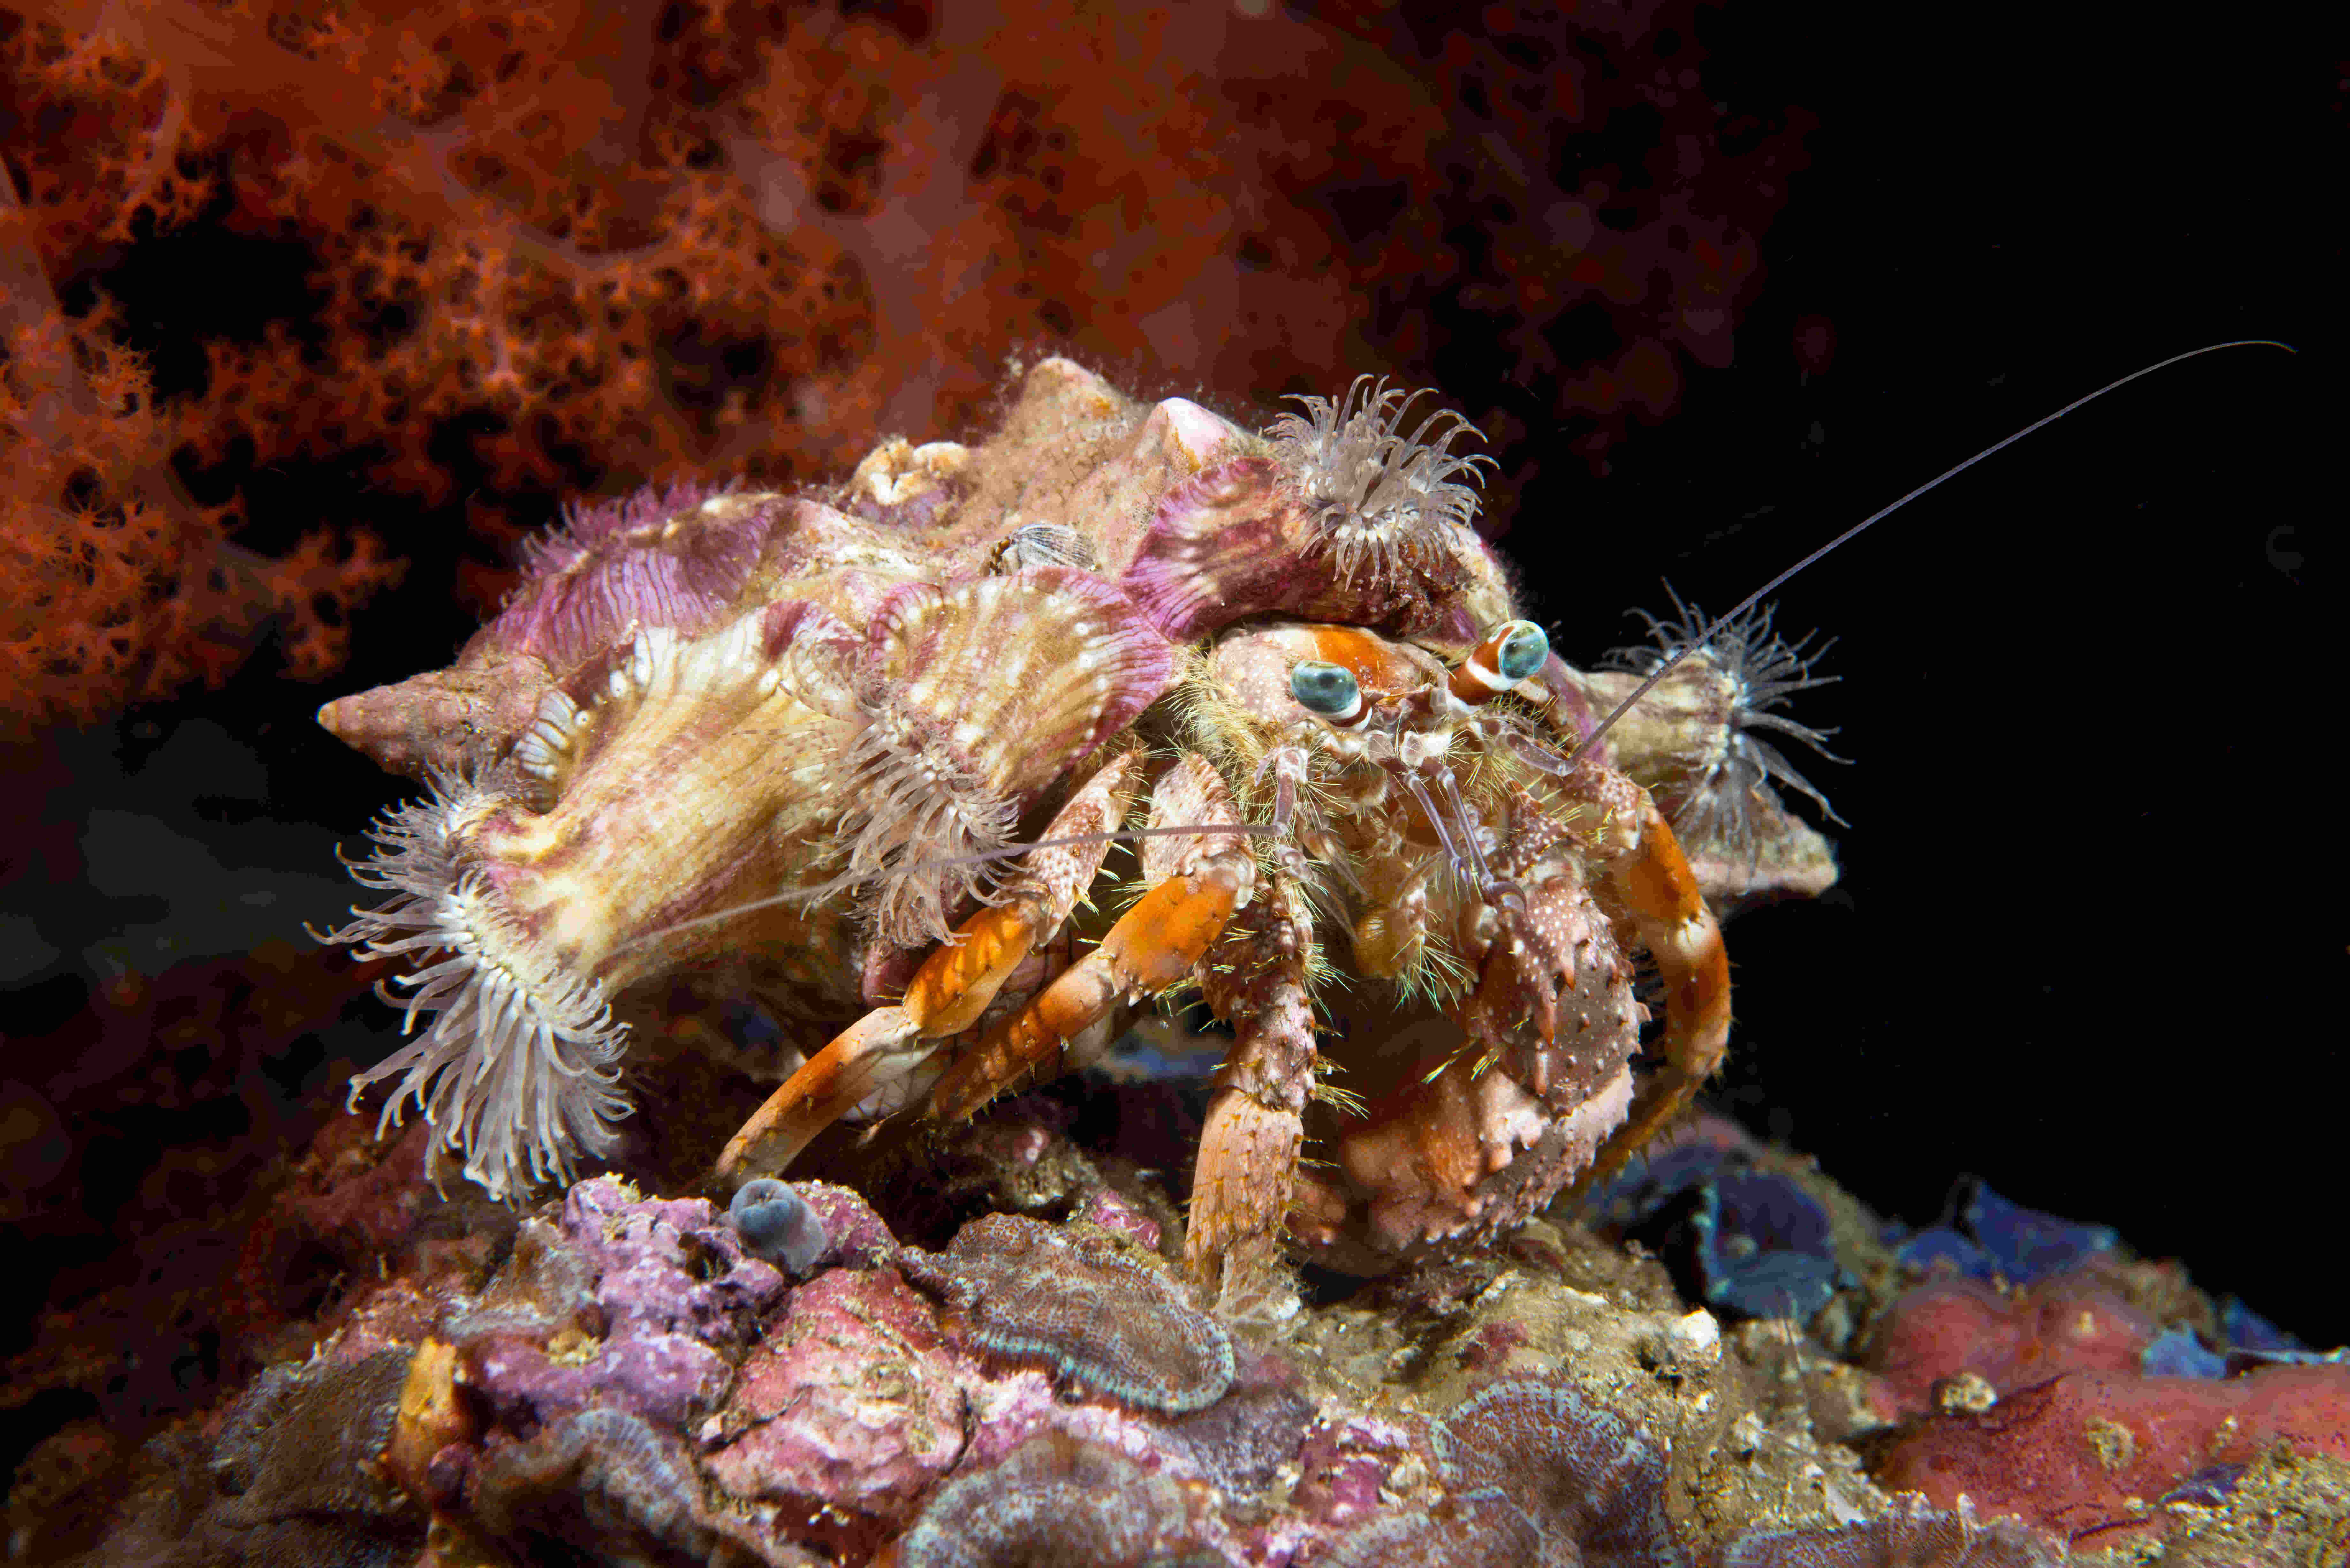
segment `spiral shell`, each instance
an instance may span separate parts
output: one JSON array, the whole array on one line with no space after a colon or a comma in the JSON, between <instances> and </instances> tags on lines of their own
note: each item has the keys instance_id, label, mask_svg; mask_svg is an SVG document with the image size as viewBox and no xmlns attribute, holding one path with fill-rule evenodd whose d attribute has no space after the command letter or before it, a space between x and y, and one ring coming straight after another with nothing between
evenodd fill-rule
<instances>
[{"instance_id":1,"label":"spiral shell","mask_svg":"<svg viewBox=\"0 0 2350 1568\"><path fill-rule=\"evenodd\" d=\"M1284 619L1379 632L1420 680L1517 614L1502 564L1473 529L1477 457L1454 452L1467 422L1439 412L1404 428L1413 399L1368 381L1276 421L1261 435L1181 398L1145 406L1066 359L1030 368L997 432L982 443L882 441L840 486L798 494L689 484L584 509L528 552L522 585L448 669L329 702L321 722L387 767L430 778L432 796L380 823L360 880L394 895L335 936L421 963L400 1003L425 1035L359 1083L397 1082L390 1108L421 1104L466 1176L507 1199L611 1148L626 1033L609 1006L629 990L702 973L830 1033L872 1000L867 992L1010 886L1018 846L1107 745L1176 742L1198 730L1210 647L1285 649ZM1578 957L1595 916L1530 871L1534 944L1568 987L1493 977L1466 1004L1497 1038L1525 1011L1589 1012L1592 1032L1629 1035L1621 975ZM1603 1063L1534 1061L1527 1088L1464 1117L1520 1149L1590 1143L1623 1091ZM1587 732L1609 681L1552 661L1519 695L1543 694L1552 725ZM1375 977L1428 971L1429 933L1402 920L1386 948L1357 932ZM1770 758L1741 736L1722 766L1756 813L1777 809ZM1669 715L1661 737L1627 723L1596 762L1689 741ZM1749 726L1778 693L1767 670L1747 684ZM1263 671L1269 703L1286 702L1286 655ZM1785 871L1767 852L1745 867L1750 888ZM1148 846L1146 873L1185 841ZM1499 1075L1464 1093L1507 1097Z\"/></svg>"}]
</instances>

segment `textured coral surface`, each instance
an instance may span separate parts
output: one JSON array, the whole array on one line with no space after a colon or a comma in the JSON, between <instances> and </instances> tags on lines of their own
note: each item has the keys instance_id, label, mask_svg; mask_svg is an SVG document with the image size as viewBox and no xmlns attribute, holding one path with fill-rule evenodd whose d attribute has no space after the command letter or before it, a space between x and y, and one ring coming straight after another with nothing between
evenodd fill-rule
<instances>
[{"instance_id":1,"label":"textured coral surface","mask_svg":"<svg viewBox=\"0 0 2350 1568\"><path fill-rule=\"evenodd\" d=\"M975 1343L994 1355L1043 1360L1065 1376L1130 1405L1180 1414L1213 1405L1230 1390L1234 1374L1233 1350L1224 1328L1184 1302L1181 1293L1159 1272L1129 1258L1109 1238L1067 1236L1019 1215L988 1215L965 1225L943 1255L906 1254L899 1266L909 1276L970 1314Z\"/></svg>"},{"instance_id":2,"label":"textured coral surface","mask_svg":"<svg viewBox=\"0 0 2350 1568\"><path fill-rule=\"evenodd\" d=\"M1991 1411L1939 1415L1904 1435L1886 1452L1877 1473L1887 1486L1917 1491L1947 1507L1966 1494L1986 1510L2018 1512L2046 1528L2096 1543L2163 1527L2158 1501L2210 1467L2244 1466L2281 1444L2300 1455L2350 1461L2350 1366L2272 1366L2227 1381L2154 1377L2094 1371L2071 1372L2004 1397Z\"/></svg>"},{"instance_id":3,"label":"textured coral surface","mask_svg":"<svg viewBox=\"0 0 2350 1568\"><path fill-rule=\"evenodd\" d=\"M1860 1281L1814 1320L1723 1320L1685 1303L1661 1263L1570 1221L1534 1224L1503 1252L1423 1265L1342 1301L1214 1328L1228 1360L1213 1393L1184 1399L1087 1363L1088 1334L1180 1340L1183 1290L1168 1259L1083 1217L1132 1208L1052 1126L1052 1106L1022 1101L974 1133L970 1145L1076 1172L1040 1219L981 1212L939 1253L903 1243L871 1205L837 1186L795 1184L827 1243L797 1281L748 1253L729 1218L703 1199L658 1199L601 1176L519 1220L490 1206L369 1205L386 1220L359 1254L404 1258L319 1320L317 1349L274 1366L223 1411L158 1438L110 1490L120 1511L88 1568L202 1568L262 1560L442 1565L521 1562L1129 1565L1607 1564L1608 1568L1990 1568L2225 1563L2242 1542L2321 1542L2343 1527L2349 1390L2339 1365L2282 1365L2225 1379L2080 1372L2005 1391L1983 1412L1865 1417L1857 1449L1835 1423L1854 1315L1899 1323L1909 1296L1877 1221L1814 1176L1802 1179L1835 1217L1841 1262ZM303 1204L313 1226L354 1210L345 1196L420 1180L414 1156L380 1147ZM1744 1179L1797 1176L1801 1163L1729 1139L1696 1137L1666 1152L1736 1152ZM2151 1303L2163 1272L2113 1248L2107 1285ZM936 1193L882 1178L873 1184L910 1222L935 1210ZM2210 1306L2173 1283L2168 1314Z\"/></svg>"}]
</instances>

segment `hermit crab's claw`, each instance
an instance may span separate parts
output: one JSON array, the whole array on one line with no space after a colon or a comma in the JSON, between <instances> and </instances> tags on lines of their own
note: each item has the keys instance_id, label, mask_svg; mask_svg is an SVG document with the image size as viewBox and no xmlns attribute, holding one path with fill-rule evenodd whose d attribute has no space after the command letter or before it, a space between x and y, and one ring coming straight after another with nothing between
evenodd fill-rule
<instances>
[{"instance_id":1,"label":"hermit crab's claw","mask_svg":"<svg viewBox=\"0 0 2350 1568\"><path fill-rule=\"evenodd\" d=\"M1045 846L1029 853L1003 903L982 909L959 926L954 941L937 948L916 973L899 1004L874 1010L837 1037L779 1087L729 1143L712 1171L712 1186L724 1191L749 1179L779 1173L822 1131L872 1095L899 1083L941 1048L941 1042L975 1023L1021 962L1059 929L1097 873L1136 780L1140 753L1130 752L1097 771L1058 813L1045 834Z\"/></svg>"},{"instance_id":2,"label":"hermit crab's claw","mask_svg":"<svg viewBox=\"0 0 2350 1568\"><path fill-rule=\"evenodd\" d=\"M1492 906L1498 936L1479 961L1476 984L1460 1004L1460 1020L1471 1040L1496 1042L1510 1038L1519 1019L1532 1029L1531 1053L1522 1075L1537 1096L1550 1094L1555 1054L1560 1050L1572 1053L1583 1046L1579 1035L1598 1018L1582 1017L1562 1031L1561 992L1593 979L1593 915L1588 896L1570 877L1560 876L1562 853L1572 846L1570 831L1521 786L1509 790L1510 835L1496 863L1519 896L1508 905Z\"/></svg>"}]
</instances>

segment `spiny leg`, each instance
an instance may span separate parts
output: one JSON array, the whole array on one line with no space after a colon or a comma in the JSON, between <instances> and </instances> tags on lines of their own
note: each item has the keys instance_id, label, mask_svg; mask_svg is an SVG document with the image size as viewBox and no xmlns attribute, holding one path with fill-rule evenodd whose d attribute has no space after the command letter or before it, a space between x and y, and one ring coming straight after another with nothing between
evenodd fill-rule
<instances>
[{"instance_id":1,"label":"spiny leg","mask_svg":"<svg viewBox=\"0 0 2350 1568\"><path fill-rule=\"evenodd\" d=\"M1303 1110L1314 1088L1316 1054L1310 983L1314 949L1309 909L1295 877L1277 874L1270 892L1232 921L1202 971L1207 1001L1235 1030L1235 1040L1215 1078L1204 1121L1190 1207L1186 1257L1191 1272L1227 1314L1238 1314L1276 1276L1303 1137Z\"/></svg>"},{"instance_id":2,"label":"spiny leg","mask_svg":"<svg viewBox=\"0 0 2350 1568\"><path fill-rule=\"evenodd\" d=\"M1023 862L1024 876L1012 898L977 912L957 928L957 940L934 950L912 978L899 1003L867 1013L790 1076L730 1141L712 1171L712 1184L728 1189L749 1178L779 1174L816 1135L874 1093L916 1068L938 1048L938 1042L972 1025L1030 952L1057 931L1097 874L1109 846L1105 842L1035 849ZM1140 755L1130 752L1097 771L1055 815L1045 836L1047 841L1113 833L1122 823Z\"/></svg>"},{"instance_id":3,"label":"spiny leg","mask_svg":"<svg viewBox=\"0 0 2350 1568\"><path fill-rule=\"evenodd\" d=\"M1253 891L1256 870L1253 844L1242 833L1213 833L1146 837L1141 860L1150 888L1107 932L1099 945L1016 1014L998 1024L941 1078L931 1095L931 1114L942 1121L966 1117L1019 1081L1123 1001L1160 992L1184 979ZM1154 787L1151 826L1239 826L1241 819L1220 777L1204 760L1186 753Z\"/></svg>"},{"instance_id":4,"label":"spiny leg","mask_svg":"<svg viewBox=\"0 0 2350 1568\"><path fill-rule=\"evenodd\" d=\"M1729 963L1718 925L1698 886L1672 830L1647 791L1616 776L1633 798L1615 803L1618 816L1629 816L1638 838L1632 849L1608 864L1606 887L1629 916L1659 967L1666 990L1666 1025L1661 1044L1665 1064L1639 1090L1625 1123L1610 1137L1577 1185L1577 1191L1611 1174L1677 1116L1724 1059L1731 1018Z\"/></svg>"},{"instance_id":5,"label":"spiny leg","mask_svg":"<svg viewBox=\"0 0 2350 1568\"><path fill-rule=\"evenodd\" d=\"M1485 896L1496 929L1492 944L1471 959L1476 981L1456 1004L1455 1019L1472 1041L1486 1042L1488 1051L1510 1036L1520 1021L1531 1024L1536 1043L1524 1054L1521 1072L1526 1085L1536 1096L1548 1096L1559 1030L1562 996L1583 984L1585 966L1591 961L1584 906L1588 896L1560 851L1570 835L1531 792L1514 783L1503 785L1506 834L1493 862L1494 884L1513 895L1506 900Z\"/></svg>"}]
</instances>

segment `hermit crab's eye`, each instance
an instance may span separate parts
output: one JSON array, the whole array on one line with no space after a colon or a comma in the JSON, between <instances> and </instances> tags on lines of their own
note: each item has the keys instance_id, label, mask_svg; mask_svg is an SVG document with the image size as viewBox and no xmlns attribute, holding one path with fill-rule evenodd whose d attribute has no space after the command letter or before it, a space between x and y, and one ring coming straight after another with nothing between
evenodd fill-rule
<instances>
[{"instance_id":1,"label":"hermit crab's eye","mask_svg":"<svg viewBox=\"0 0 2350 1568\"><path fill-rule=\"evenodd\" d=\"M1350 715L1360 702L1358 686L1353 672L1339 665L1305 659L1292 666L1290 687L1295 701L1310 711L1327 717L1341 718Z\"/></svg>"},{"instance_id":2,"label":"hermit crab's eye","mask_svg":"<svg viewBox=\"0 0 2350 1568\"><path fill-rule=\"evenodd\" d=\"M1504 627L1497 652L1496 666L1504 680L1513 685L1536 674L1547 661L1550 652L1546 636L1539 625L1528 620L1516 620Z\"/></svg>"}]
</instances>

